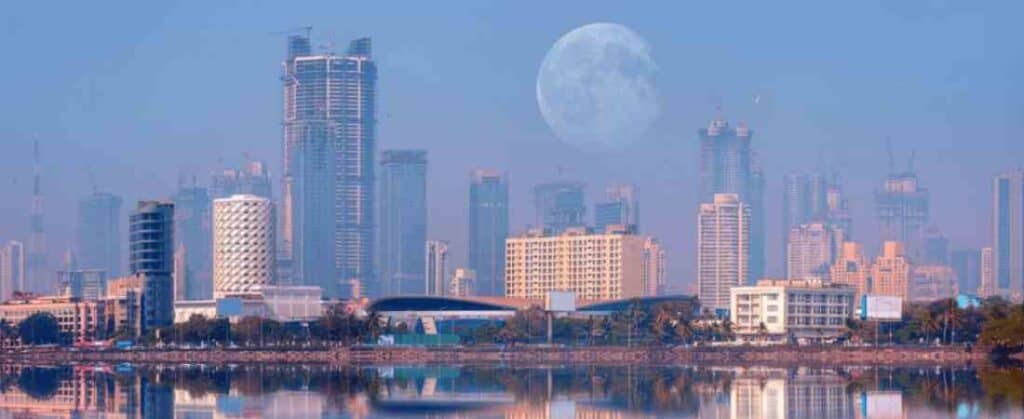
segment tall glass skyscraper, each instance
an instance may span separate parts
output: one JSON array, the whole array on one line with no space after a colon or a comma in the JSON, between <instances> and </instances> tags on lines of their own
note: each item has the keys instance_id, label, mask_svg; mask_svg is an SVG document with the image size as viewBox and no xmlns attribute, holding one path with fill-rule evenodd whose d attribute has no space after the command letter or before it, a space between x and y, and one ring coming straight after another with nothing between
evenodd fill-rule
<instances>
[{"instance_id":1,"label":"tall glass skyscraper","mask_svg":"<svg viewBox=\"0 0 1024 419\"><path fill-rule=\"evenodd\" d=\"M1024 294L1024 169L1001 174L995 177L993 187L993 224L995 283L1001 291L1014 295Z\"/></svg>"},{"instance_id":2,"label":"tall glass skyscraper","mask_svg":"<svg viewBox=\"0 0 1024 419\"><path fill-rule=\"evenodd\" d=\"M750 214L749 235L749 267L747 280L750 284L764 276L764 207L763 203L764 175L751 148L751 140L753 132L742 123L733 129L724 119L713 119L707 128L698 130L700 144L700 160L699 165L700 175L699 198L701 203L713 203L715 194L736 194L739 200L748 205Z\"/></svg>"},{"instance_id":3,"label":"tall glass skyscraper","mask_svg":"<svg viewBox=\"0 0 1024 419\"><path fill-rule=\"evenodd\" d=\"M920 256L920 234L923 227L929 222L929 195L928 190L920 186L917 174L911 171L900 173L893 173L885 178L882 188L875 191L876 210L881 232L881 240L886 241L898 241L904 243L910 251L906 252L912 256Z\"/></svg>"},{"instance_id":4,"label":"tall glass skyscraper","mask_svg":"<svg viewBox=\"0 0 1024 419\"><path fill-rule=\"evenodd\" d=\"M380 261L381 279L376 287L365 287L370 296L421 295L425 293L425 284L426 208L426 179L427 167L426 150L387 150L382 152L380 178Z\"/></svg>"},{"instance_id":5,"label":"tall glass skyscraper","mask_svg":"<svg viewBox=\"0 0 1024 419\"><path fill-rule=\"evenodd\" d=\"M584 185L580 182L562 181L539 184L534 189L534 200L536 211L536 224L549 230L553 234L559 234L568 227L583 226L585 222L584 217L586 208L584 194Z\"/></svg>"},{"instance_id":6,"label":"tall glass skyscraper","mask_svg":"<svg viewBox=\"0 0 1024 419\"><path fill-rule=\"evenodd\" d=\"M634 231L638 231L638 203L635 188L631 185L616 185L606 188L606 196L605 201L595 204L594 225L595 229L600 232L604 230L609 225L623 225Z\"/></svg>"},{"instance_id":7,"label":"tall glass skyscraper","mask_svg":"<svg viewBox=\"0 0 1024 419\"><path fill-rule=\"evenodd\" d=\"M123 239L120 226L122 221L121 211L122 199L114 194L98 191L78 201L78 224L76 234L76 255L79 267L85 269L99 269L105 271L107 277L120 277L122 264L121 253L121 243Z\"/></svg>"},{"instance_id":8,"label":"tall glass skyscraper","mask_svg":"<svg viewBox=\"0 0 1024 419\"><path fill-rule=\"evenodd\" d=\"M153 201L140 201L131 214L129 220L129 265L130 273L141 278L143 291L142 306L142 326L144 330L172 325L174 310L173 306L174 232L174 204L169 202Z\"/></svg>"},{"instance_id":9,"label":"tall glass skyscraper","mask_svg":"<svg viewBox=\"0 0 1024 419\"><path fill-rule=\"evenodd\" d=\"M376 126L376 67L371 55L371 44L368 38L354 40L345 54L337 56L334 52L312 53L309 36L295 35L288 38L288 54L283 66L284 113L282 122L284 149L282 246L288 249L283 253L291 262L293 283L322 286L327 297L334 298L350 296L352 291L373 280L374 242L374 169Z\"/></svg>"},{"instance_id":10,"label":"tall glass skyscraper","mask_svg":"<svg viewBox=\"0 0 1024 419\"><path fill-rule=\"evenodd\" d=\"M504 296L505 242L509 232L509 204L508 181L506 176L495 170L479 169L472 172L469 194L469 229L468 266L476 273L475 295L484 296Z\"/></svg>"}]
</instances>

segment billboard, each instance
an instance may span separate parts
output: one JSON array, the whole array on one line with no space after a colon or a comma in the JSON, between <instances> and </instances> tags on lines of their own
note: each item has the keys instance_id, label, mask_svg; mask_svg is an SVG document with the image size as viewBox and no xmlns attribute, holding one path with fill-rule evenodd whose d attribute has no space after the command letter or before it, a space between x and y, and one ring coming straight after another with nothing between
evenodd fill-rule
<instances>
[{"instance_id":1,"label":"billboard","mask_svg":"<svg viewBox=\"0 0 1024 419\"><path fill-rule=\"evenodd\" d=\"M861 310L863 319L878 320L900 320L902 317L902 300L900 297L876 295L864 295L862 299Z\"/></svg>"},{"instance_id":2,"label":"billboard","mask_svg":"<svg viewBox=\"0 0 1024 419\"><path fill-rule=\"evenodd\" d=\"M550 291L545 299L545 311L568 312L572 312L576 310L575 303L575 293L563 291Z\"/></svg>"}]
</instances>

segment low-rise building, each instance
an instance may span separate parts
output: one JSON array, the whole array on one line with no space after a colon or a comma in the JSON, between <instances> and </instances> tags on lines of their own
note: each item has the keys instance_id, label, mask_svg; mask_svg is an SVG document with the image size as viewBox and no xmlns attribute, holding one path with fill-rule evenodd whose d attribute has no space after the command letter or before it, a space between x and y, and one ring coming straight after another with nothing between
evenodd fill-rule
<instances>
[{"instance_id":1,"label":"low-rise building","mask_svg":"<svg viewBox=\"0 0 1024 419\"><path fill-rule=\"evenodd\" d=\"M832 284L816 279L804 279L788 280L766 279L757 282L755 286L732 287L731 292L730 322L738 340L745 342L783 343L794 341L802 343L834 341L846 331L846 321L854 314L854 288L844 285Z\"/></svg>"},{"instance_id":2,"label":"low-rise building","mask_svg":"<svg viewBox=\"0 0 1024 419\"><path fill-rule=\"evenodd\" d=\"M952 268L948 266L936 265L925 265L912 267L908 294L911 302L930 302L941 299L954 298L958 293L957 275Z\"/></svg>"},{"instance_id":3,"label":"low-rise building","mask_svg":"<svg viewBox=\"0 0 1024 419\"><path fill-rule=\"evenodd\" d=\"M315 320L323 315L322 290L319 286L263 286L256 289L256 293L208 300L182 301L175 302L175 323L186 323L192 316L199 315L209 318L227 318L233 322L248 316L255 316L282 322L302 321L306 322Z\"/></svg>"},{"instance_id":4,"label":"low-rise building","mask_svg":"<svg viewBox=\"0 0 1024 419\"><path fill-rule=\"evenodd\" d=\"M90 301L84 301L79 298L69 297L43 297L30 294L16 294L12 299L0 305L0 319L14 326L36 313L49 313L56 319L61 333L66 337L66 342L75 342L105 337L106 331L106 315L105 306L102 302Z\"/></svg>"}]
</instances>

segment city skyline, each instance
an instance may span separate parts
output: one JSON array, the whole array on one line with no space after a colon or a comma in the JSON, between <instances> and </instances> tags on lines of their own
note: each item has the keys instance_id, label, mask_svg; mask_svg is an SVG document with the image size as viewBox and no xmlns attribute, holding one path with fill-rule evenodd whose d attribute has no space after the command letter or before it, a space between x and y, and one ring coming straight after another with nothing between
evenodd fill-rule
<instances>
[{"instance_id":1,"label":"city skyline","mask_svg":"<svg viewBox=\"0 0 1024 419\"><path fill-rule=\"evenodd\" d=\"M714 117L713 107L720 103L728 121L746 120L757 133L757 147L766 171L766 239L768 274L781 275L784 250L772 246L780 236L778 189L784 172L812 170L809 161L824 147L827 161L843 175L857 226L857 238L873 256L880 245L871 192L885 179L884 137L892 135L901 156L917 148L916 172L931 194L932 219L950 238L952 250L990 246L991 176L1018 166L1019 144L993 126L1012 132L1005 123L972 123L965 105L981 99L968 93L964 103L957 94L963 82L922 81L935 89L916 87L917 92L938 94L947 119L939 133L927 123L934 120L911 111L895 115L912 117L905 128L894 129L894 119L864 114L865 100L858 96L841 108L833 105L820 123L792 122L808 119L797 115L802 106L822 97L801 89L802 95L775 86L762 93L755 87L763 77L748 71L717 78L699 72L692 82L665 81L666 110L686 110L679 122L656 124L655 133L631 144L621 162L611 155L561 145L538 121L534 104L525 102L514 93L509 100L515 110L497 126L483 128L469 121L474 138L525 136L529 138L476 145L438 145L432 138L446 138L449 129L408 114L432 91L430 83L447 86L447 79L433 74L427 83L415 77L416 59L397 31L385 25L374 27L373 20L358 23L338 41L370 35L379 46L381 66L393 72L380 81L389 87L381 103L403 103L378 113L382 147L426 147L432 155L432 179L429 236L452 241L452 261L466 260L465 191L464 174L469 167L492 166L510 174L510 233L518 233L530 223L529 191L539 183L556 178L560 166L568 167L568 176L585 181L588 187L586 207L590 209L604 186L622 182L634 183L645 200L644 230L660 239L670 257L668 280L676 292L695 281L695 229L691 221L698 202L680 197L693 196L695 149L692 132ZM72 97L62 131L43 128L38 136L46 156L43 166L47 243L53 272L58 256L71 247L74 224L68 205L87 194L83 162L68 163L71 153L85 148L107 151L117 158L97 158L93 164L100 185L132 202L140 198L168 197L174 193L173 182L181 172L206 173L231 164L215 160L241 161L244 151L270 163L277 187L280 131L270 114L281 99L272 92L279 65L282 35L262 36L245 42L260 45L257 53L251 47L226 52L234 56L269 57L240 78L248 89L260 90L258 103L271 123L257 123L235 135L223 130L211 145L185 138L188 128L163 137L164 142L142 142L138 145L89 138L104 137L124 138L126 131L104 131L95 125L107 118L111 100L128 94L112 86L105 71L83 72L86 81L47 94L56 97ZM10 153L2 174L13 181L3 190L9 204L0 215L0 239L27 242L26 224L30 194L26 187L33 128L12 120L7 129ZM852 11L885 23L882 31L911 26L933 31L951 27L975 28L967 17L979 14L995 20L991 9L962 10L945 7L921 12L864 7ZM581 23L557 16L544 21L544 36L531 35L527 41L537 56L516 52L524 61L509 78L532 79L544 48L561 34ZM673 57L681 55L661 24L633 17L622 20L650 41L664 74L678 66ZM176 115L176 123L203 132L206 122L195 110L179 103L158 108ZM771 68L765 71L788 75L787 83L821 88L822 81L791 69ZM18 110L9 117L28 116L25 121L45 121L45 107L33 99L25 111ZM224 81L218 61L204 53L196 63L210 69L213 81ZM990 73L988 68L968 63L956 73L969 79ZM939 163L954 155L987 163L958 163L949 174ZM130 123L135 136L147 137L162 124ZM316 40L340 25L313 20ZM526 85L511 83L494 87L503 94L531 90ZM683 93L690 84L718 94L697 98ZM906 58L895 57L897 74L913 73ZM36 32L26 24L14 27L15 39ZM842 129L865 121L878 122L872 129ZM963 57L970 43L953 43L953 51ZM131 86L135 77L156 74L143 68L125 81ZM214 100L219 105L239 103L241 99L228 97ZM263 20L258 23L263 28L292 27ZM610 7L601 6L595 14L612 16ZM742 59L729 56L721 60L723 67ZM217 36L235 32L214 33L214 46L227 42ZM774 115L766 115L760 103L771 104ZM982 135L967 135L966 127L981 129ZM399 94L414 78L417 88ZM511 126L522 126L511 135L500 132ZM741 39L721 42L753 41L749 35L736 35ZM883 85L896 84L897 77L881 79ZM429 138L411 136L416 129L427 133ZM999 41L971 39L994 47ZM252 35L256 29L247 26L239 33ZM994 57L974 57L988 65ZM550 155L536 152L540 148L553 149ZM189 153L172 152L164 143ZM171 94L161 89L153 99ZM893 58L889 49L878 56ZM824 34L837 38L842 30ZM851 112L840 120L839 110ZM142 176L118 175L138 171ZM154 151L168 156L154 159ZM197 136L208 142L210 133ZM756 93L758 107L749 97ZM356 11L372 17L373 11ZM472 87L481 81L469 78ZM1006 109L1006 98L997 109ZM965 213L969 222L959 222Z\"/></svg>"}]
</instances>

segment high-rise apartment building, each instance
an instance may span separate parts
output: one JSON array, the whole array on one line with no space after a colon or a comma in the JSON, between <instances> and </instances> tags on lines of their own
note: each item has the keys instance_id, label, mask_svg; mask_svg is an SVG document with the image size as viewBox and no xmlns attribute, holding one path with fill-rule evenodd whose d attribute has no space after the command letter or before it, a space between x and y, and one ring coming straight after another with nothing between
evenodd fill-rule
<instances>
[{"instance_id":1,"label":"high-rise apartment building","mask_svg":"<svg viewBox=\"0 0 1024 419\"><path fill-rule=\"evenodd\" d=\"M855 303L859 308L861 296L869 293L871 288L871 264L863 251L861 243L847 241L842 243L841 251L830 269L829 275L831 283L842 284L852 287L855 291Z\"/></svg>"},{"instance_id":2,"label":"high-rise apartment building","mask_svg":"<svg viewBox=\"0 0 1024 419\"><path fill-rule=\"evenodd\" d=\"M75 253L77 257L78 266L85 269L98 269L105 270L108 277L120 277L122 264L121 245L123 238L120 227L123 220L121 213L122 199L114 194L97 191L78 201L76 238Z\"/></svg>"},{"instance_id":3,"label":"high-rise apartment building","mask_svg":"<svg viewBox=\"0 0 1024 419\"><path fill-rule=\"evenodd\" d=\"M746 276L743 281L752 283L764 275L764 212L763 208L764 174L751 147L752 131L742 123L733 129L724 119L713 119L707 128L699 130L700 150L700 160L699 164L700 176L699 198L701 203L712 203L716 194L735 194L748 208L750 219L748 226L748 259L745 266ZM728 289L721 297L720 308L728 308Z\"/></svg>"},{"instance_id":4,"label":"high-rise apartment building","mask_svg":"<svg viewBox=\"0 0 1024 419\"><path fill-rule=\"evenodd\" d=\"M475 272L475 295L486 296L504 296L505 243L509 230L509 197L507 177L496 170L478 169L472 172L469 193L469 225L468 268Z\"/></svg>"},{"instance_id":5,"label":"high-rise apartment building","mask_svg":"<svg viewBox=\"0 0 1024 419\"><path fill-rule=\"evenodd\" d=\"M225 198L240 194L253 195L271 199L272 197L271 179L265 162L257 161L250 161L241 169L226 168L213 173L209 190L211 199Z\"/></svg>"},{"instance_id":6,"label":"high-rise apartment building","mask_svg":"<svg viewBox=\"0 0 1024 419\"><path fill-rule=\"evenodd\" d=\"M345 54L338 55L331 52L313 53L308 35L293 35L288 38L288 54L283 66L284 113L282 122L284 149L282 245L291 250L284 253L291 262L292 283L322 286L327 298L349 297L351 290L375 280L373 271L375 230L374 209L376 125L376 66L371 56L371 40L363 37L352 42Z\"/></svg>"},{"instance_id":7,"label":"high-rise apartment building","mask_svg":"<svg viewBox=\"0 0 1024 419\"><path fill-rule=\"evenodd\" d=\"M993 247L986 247L981 249L981 264L980 285L978 291L979 296L984 297L990 297L999 295L1000 291L996 278L995 257L995 253Z\"/></svg>"},{"instance_id":8,"label":"high-rise apartment building","mask_svg":"<svg viewBox=\"0 0 1024 419\"><path fill-rule=\"evenodd\" d=\"M175 288L176 295L185 300L207 300L212 298L213 281L212 276L212 210L210 194L206 188L195 184L187 185L182 182L173 198L175 206L175 249L182 252L184 271L176 271L175 275L183 281Z\"/></svg>"},{"instance_id":9,"label":"high-rise apartment building","mask_svg":"<svg viewBox=\"0 0 1024 419\"><path fill-rule=\"evenodd\" d=\"M782 245L786 248L789 244L791 232L794 227L814 221L823 221L827 208L826 202L827 192L826 183L822 174L801 174L793 173L784 176L783 183L784 190L783 201ZM784 265L788 273L789 271L788 265ZM788 263L788 255L785 262Z\"/></svg>"},{"instance_id":10,"label":"high-rise apartment building","mask_svg":"<svg viewBox=\"0 0 1024 419\"><path fill-rule=\"evenodd\" d=\"M174 206L172 202L152 201L139 201L129 218L129 271L131 275L140 278L142 285L142 315L141 324L144 331L167 326L172 324L174 311L173 307L174 225Z\"/></svg>"},{"instance_id":11,"label":"high-rise apartment building","mask_svg":"<svg viewBox=\"0 0 1024 419\"><path fill-rule=\"evenodd\" d=\"M443 296L447 295L447 287L449 279L448 270L448 242L439 240L430 240L426 242L425 251L425 287L426 295L437 296Z\"/></svg>"},{"instance_id":12,"label":"high-rise apartment building","mask_svg":"<svg viewBox=\"0 0 1024 419\"><path fill-rule=\"evenodd\" d=\"M950 265L953 269L956 275L958 283L958 288L961 293L973 294L978 292L981 285L981 251L978 249L964 249L951 252Z\"/></svg>"},{"instance_id":13,"label":"high-rise apartment building","mask_svg":"<svg viewBox=\"0 0 1024 419\"><path fill-rule=\"evenodd\" d=\"M845 198L843 190L836 176L829 185L826 191L827 220L831 224L839 227L844 233L847 238L852 238L853 234L852 217L850 213L848 200Z\"/></svg>"},{"instance_id":14,"label":"high-rise apartment building","mask_svg":"<svg viewBox=\"0 0 1024 419\"><path fill-rule=\"evenodd\" d=\"M584 227L569 228L560 234L548 234L546 229L533 229L524 234L506 239L506 267L505 274L506 296L538 300L542 300L552 291L571 291L583 300L604 300L643 296L647 292L644 288L645 254L649 237L631 234L620 226L604 232L594 232ZM663 274L651 271L648 282L657 280ZM657 262L648 265L658 268Z\"/></svg>"},{"instance_id":15,"label":"high-rise apartment building","mask_svg":"<svg viewBox=\"0 0 1024 419\"><path fill-rule=\"evenodd\" d=\"M641 274L643 291L645 296L651 296L664 295L666 292L666 286L665 253L660 244L655 238L648 238L644 244L643 259L643 270Z\"/></svg>"},{"instance_id":16,"label":"high-rise apartment building","mask_svg":"<svg viewBox=\"0 0 1024 419\"><path fill-rule=\"evenodd\" d=\"M273 203L269 199L253 195L235 195L229 198L222 198L213 200L213 292L214 298L222 298L230 296L258 294L264 286L275 285L276 263L276 242L275 213Z\"/></svg>"},{"instance_id":17,"label":"high-rise apartment building","mask_svg":"<svg viewBox=\"0 0 1024 419\"><path fill-rule=\"evenodd\" d=\"M698 216L698 294L702 307L710 309L728 310L730 302L730 288L748 284L750 256L750 235L751 211L749 205L741 201L737 194L715 194L712 203L701 204Z\"/></svg>"},{"instance_id":18,"label":"high-rise apartment building","mask_svg":"<svg viewBox=\"0 0 1024 419\"><path fill-rule=\"evenodd\" d=\"M843 232L838 227L822 222L817 222L796 225L791 228L787 245L787 279L801 279L812 278L829 279L829 270L840 251L841 245L845 239Z\"/></svg>"},{"instance_id":19,"label":"high-rise apartment building","mask_svg":"<svg viewBox=\"0 0 1024 419\"><path fill-rule=\"evenodd\" d=\"M421 295L425 293L424 251L426 240L426 203L427 165L426 150L384 150L381 159L379 192L380 200L380 247L379 254L381 279L376 287L367 287L366 291L372 296L409 295Z\"/></svg>"},{"instance_id":20,"label":"high-rise apartment building","mask_svg":"<svg viewBox=\"0 0 1024 419\"><path fill-rule=\"evenodd\" d=\"M1000 174L994 178L993 187L993 243L996 284L1001 291L1012 296L1019 296L1024 293L1024 169Z\"/></svg>"},{"instance_id":21,"label":"high-rise apartment building","mask_svg":"<svg viewBox=\"0 0 1024 419\"><path fill-rule=\"evenodd\" d=\"M914 260L915 264L928 265L950 265L949 239L941 233L937 226L928 226L920 232L919 245L919 250Z\"/></svg>"},{"instance_id":22,"label":"high-rise apartment building","mask_svg":"<svg viewBox=\"0 0 1024 419\"><path fill-rule=\"evenodd\" d=\"M904 243L896 241L885 241L883 245L882 254L877 257L871 269L871 285L870 294L877 295L900 297L907 303L909 297L908 293L911 270L910 260L905 255Z\"/></svg>"},{"instance_id":23,"label":"high-rise apartment building","mask_svg":"<svg viewBox=\"0 0 1024 419\"><path fill-rule=\"evenodd\" d=\"M536 185L534 189L534 200L536 212L536 226L545 228L556 234L560 233L570 227L576 227L585 225L584 217L586 208L584 194L584 186L582 182L558 181Z\"/></svg>"},{"instance_id":24,"label":"high-rise apartment building","mask_svg":"<svg viewBox=\"0 0 1024 419\"><path fill-rule=\"evenodd\" d=\"M608 225L622 225L627 226L632 229L638 231L639 227L638 210L638 203L634 185L614 185L606 188L606 196L604 201L595 204L594 226L597 231L603 231Z\"/></svg>"},{"instance_id":25,"label":"high-rise apartment building","mask_svg":"<svg viewBox=\"0 0 1024 419\"><path fill-rule=\"evenodd\" d=\"M11 298L15 291L25 291L25 251L24 246L21 242L15 241L10 241L0 249L0 253L2 261L2 266L0 266L0 300L5 301Z\"/></svg>"},{"instance_id":26,"label":"high-rise apartment building","mask_svg":"<svg viewBox=\"0 0 1024 419\"><path fill-rule=\"evenodd\" d=\"M876 209L878 219L881 229L881 237L883 241L896 241L910 246L909 255L919 255L921 230L929 222L929 194L928 190L920 186L917 176L913 171L889 175L885 180L883 186L875 192Z\"/></svg>"}]
</instances>

